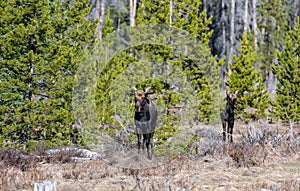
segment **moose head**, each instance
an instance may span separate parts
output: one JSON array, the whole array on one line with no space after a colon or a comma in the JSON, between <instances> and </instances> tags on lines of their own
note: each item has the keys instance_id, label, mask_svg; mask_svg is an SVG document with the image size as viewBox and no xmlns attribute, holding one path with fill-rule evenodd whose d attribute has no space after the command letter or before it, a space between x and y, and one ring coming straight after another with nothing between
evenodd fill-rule
<instances>
[{"instance_id":1,"label":"moose head","mask_svg":"<svg viewBox=\"0 0 300 191\"><path fill-rule=\"evenodd\" d=\"M233 109L237 109L238 105L237 104L237 97L239 93L239 90L235 91L235 93L232 93L227 90L226 92L227 98L226 97L227 101L227 104L231 106Z\"/></svg>"},{"instance_id":2,"label":"moose head","mask_svg":"<svg viewBox=\"0 0 300 191\"><path fill-rule=\"evenodd\" d=\"M135 89L133 95L134 93L135 99L135 112L139 112L137 113L143 112L148 110L149 105L151 101L149 95L154 93L152 92L150 92L150 88L149 87L144 90L146 91L142 90L139 90Z\"/></svg>"}]
</instances>

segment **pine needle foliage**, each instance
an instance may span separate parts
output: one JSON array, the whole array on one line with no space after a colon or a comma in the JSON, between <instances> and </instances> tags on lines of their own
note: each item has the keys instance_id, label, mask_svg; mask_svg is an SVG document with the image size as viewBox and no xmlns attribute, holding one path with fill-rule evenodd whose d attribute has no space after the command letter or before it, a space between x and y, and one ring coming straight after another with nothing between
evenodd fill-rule
<instances>
[{"instance_id":1,"label":"pine needle foliage","mask_svg":"<svg viewBox=\"0 0 300 191\"><path fill-rule=\"evenodd\" d=\"M294 29L290 29L285 39L285 44L283 52L277 52L278 58L278 62L274 63L272 67L273 71L276 76L278 81L277 85L276 96L275 95L276 100L273 105L275 112L276 116L285 122L293 123L300 120L300 71L300 61L299 57L300 53L300 27L299 16Z\"/></svg>"},{"instance_id":2,"label":"pine needle foliage","mask_svg":"<svg viewBox=\"0 0 300 191\"><path fill-rule=\"evenodd\" d=\"M258 71L254 69L256 58L256 53L253 49L247 37L247 33L244 33L241 42L241 46L237 47L238 55L233 55L233 63L230 64L230 68L232 72L228 77L228 83L230 92L234 92L237 90L241 91L238 96L238 106L237 113L238 117L246 121L247 122L252 119L258 119L266 116L265 110L270 106L270 102L269 93L265 89L265 84L262 79L262 77L258 75Z\"/></svg>"},{"instance_id":3,"label":"pine needle foliage","mask_svg":"<svg viewBox=\"0 0 300 191\"><path fill-rule=\"evenodd\" d=\"M85 53L84 49L93 44L96 24L87 19L90 9L88 0L80 1L67 1L26 0L22 1L1 1L0 4L0 42L1 46L0 51L0 110L1 146L7 146L12 144L31 145L35 142L44 142L48 147L62 145L71 144L76 136L72 126L74 120L71 114L72 90L73 80L78 64L80 64ZM82 142L78 138L77 143Z\"/></svg>"}]
</instances>

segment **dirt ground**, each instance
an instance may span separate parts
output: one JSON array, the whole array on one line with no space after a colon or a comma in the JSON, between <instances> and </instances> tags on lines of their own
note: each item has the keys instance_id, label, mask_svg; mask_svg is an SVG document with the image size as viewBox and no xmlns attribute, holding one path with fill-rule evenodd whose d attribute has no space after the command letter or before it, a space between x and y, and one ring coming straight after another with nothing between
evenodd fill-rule
<instances>
[{"instance_id":1,"label":"dirt ground","mask_svg":"<svg viewBox=\"0 0 300 191\"><path fill-rule=\"evenodd\" d=\"M45 178L49 178L57 181L57 190L68 190L72 191L83 190L93 190L97 191L116 190L211 190L260 190L264 189L269 190L300 190L300 162L298 157L288 158L272 158L268 164L264 164L258 167L236 167L233 163L230 158L226 158L219 160L209 157L204 157L196 160L185 157L179 157L170 161L166 164L155 168L140 170L121 169L110 165L102 161L88 161L78 164L49 164L41 165L41 172L42 170Z\"/></svg>"},{"instance_id":2,"label":"dirt ground","mask_svg":"<svg viewBox=\"0 0 300 191\"><path fill-rule=\"evenodd\" d=\"M248 191L257 190L261 191L272 190L300 191L300 161L299 150L295 150L296 146L290 147L288 144L277 149L268 145L263 148L259 145L253 145L249 151L242 151L251 155L245 157L235 151L243 142L232 147L229 143L222 145L218 152L222 152L222 154L202 154L197 156L190 154L181 154L174 158L163 159L156 157L151 161L147 159L143 162L158 164L142 169L138 169L126 168L126 164L119 168L113 163L102 160L86 160L77 162L61 163L57 163L40 162L35 168L25 171L15 168L11 168L1 172L0 190L33 190L34 183L46 180L56 180L57 191L105 191L109 190L113 191L118 190L165 190L178 191L199 190L232 191L237 190ZM241 131L235 130L236 143L241 139L242 135ZM241 163L241 159L246 157L250 158L247 163ZM136 164L140 158L131 162Z\"/></svg>"}]
</instances>

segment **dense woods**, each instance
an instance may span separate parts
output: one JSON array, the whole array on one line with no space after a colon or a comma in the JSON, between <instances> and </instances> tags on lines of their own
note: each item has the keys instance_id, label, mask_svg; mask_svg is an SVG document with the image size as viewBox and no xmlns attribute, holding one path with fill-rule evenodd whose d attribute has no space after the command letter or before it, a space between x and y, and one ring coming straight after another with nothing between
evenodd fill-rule
<instances>
[{"instance_id":1,"label":"dense woods","mask_svg":"<svg viewBox=\"0 0 300 191\"><path fill-rule=\"evenodd\" d=\"M0 1L0 147L13 145L24 146L30 149L36 149L37 142L48 148L63 145L77 144L84 145L94 140L89 133L104 131L112 136L132 126L133 105L132 100L126 93L134 87L141 88L151 86L156 95L155 99L160 109L160 127L156 135L157 144L163 144L170 138L176 135L179 126L183 124L206 123L219 123L219 113L223 105L223 92L226 88L231 91L240 90L241 94L238 112L239 119L246 123L250 121L268 117L273 117L289 123L292 137L292 125L300 121L300 60L300 24L299 17L300 9L299 0L246 0L242 1L228 0L216 1L168 0L83 0L42 1L34 0Z\"/></svg>"}]
</instances>

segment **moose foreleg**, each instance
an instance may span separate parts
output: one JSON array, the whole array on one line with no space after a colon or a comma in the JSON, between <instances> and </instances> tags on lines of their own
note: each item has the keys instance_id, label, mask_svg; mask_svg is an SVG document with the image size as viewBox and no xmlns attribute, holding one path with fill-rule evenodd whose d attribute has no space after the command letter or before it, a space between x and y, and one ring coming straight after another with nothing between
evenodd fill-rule
<instances>
[{"instance_id":1,"label":"moose foreleg","mask_svg":"<svg viewBox=\"0 0 300 191\"><path fill-rule=\"evenodd\" d=\"M226 139L226 122L224 122L226 121L222 122L223 130L223 140L225 143Z\"/></svg>"},{"instance_id":2,"label":"moose foreleg","mask_svg":"<svg viewBox=\"0 0 300 191\"><path fill-rule=\"evenodd\" d=\"M234 120L230 121L228 121L228 140L230 140L230 142L233 142L232 134L233 134Z\"/></svg>"},{"instance_id":3,"label":"moose foreleg","mask_svg":"<svg viewBox=\"0 0 300 191\"><path fill-rule=\"evenodd\" d=\"M152 147L153 137L153 133L149 133L151 134L147 134L146 144L147 150L147 154L149 159L151 160L152 158L152 154L153 156L152 151Z\"/></svg>"},{"instance_id":4,"label":"moose foreleg","mask_svg":"<svg viewBox=\"0 0 300 191\"><path fill-rule=\"evenodd\" d=\"M142 138L141 134L137 134L138 141L137 145L138 149L138 153L140 153L141 142L141 138Z\"/></svg>"},{"instance_id":5,"label":"moose foreleg","mask_svg":"<svg viewBox=\"0 0 300 191\"><path fill-rule=\"evenodd\" d=\"M226 141L226 122L224 118L223 113L221 113L220 116L222 124L223 130L223 141Z\"/></svg>"}]
</instances>

